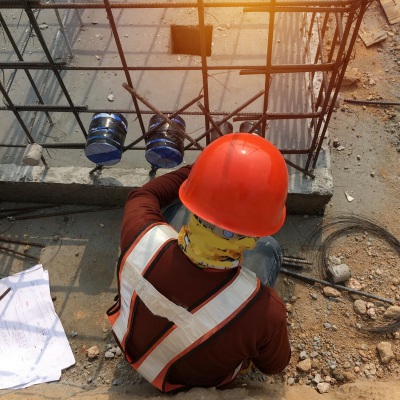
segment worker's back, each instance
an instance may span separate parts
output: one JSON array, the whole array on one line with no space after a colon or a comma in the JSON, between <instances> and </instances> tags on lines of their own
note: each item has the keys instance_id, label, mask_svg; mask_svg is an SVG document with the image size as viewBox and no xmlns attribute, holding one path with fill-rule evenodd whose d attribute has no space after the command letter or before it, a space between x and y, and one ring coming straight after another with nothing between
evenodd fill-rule
<instances>
[{"instance_id":1,"label":"worker's back","mask_svg":"<svg viewBox=\"0 0 400 400\"><path fill-rule=\"evenodd\" d=\"M276 373L282 371L289 361L290 350L286 332L286 311L284 305L273 289L262 286L255 297L230 323L193 350L188 352L170 368L167 379L171 384L195 386L216 386L222 383L244 360L251 359L263 373ZM179 247L175 239L167 244L160 254L147 268L146 278L157 290L174 303L190 311L214 296L216 292L228 285L238 273L238 269L219 270L201 269L192 264ZM132 309L129 334L125 338L125 353L133 364L159 341L161 336L174 325L165 318L154 315L139 298Z\"/></svg>"}]
</instances>

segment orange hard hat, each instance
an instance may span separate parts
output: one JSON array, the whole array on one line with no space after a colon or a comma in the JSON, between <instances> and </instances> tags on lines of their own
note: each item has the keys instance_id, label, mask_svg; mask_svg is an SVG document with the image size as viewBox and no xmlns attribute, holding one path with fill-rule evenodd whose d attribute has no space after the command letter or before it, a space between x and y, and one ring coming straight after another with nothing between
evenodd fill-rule
<instances>
[{"instance_id":1,"label":"orange hard hat","mask_svg":"<svg viewBox=\"0 0 400 400\"><path fill-rule=\"evenodd\" d=\"M285 204L288 190L288 174L285 161L279 150L267 140L257 135L250 133L231 133L217 139L208 145L200 154L194 164L188 178L180 187L179 196L183 204L192 212L208 222L226 230L243 235L260 237L270 235L278 231L283 225L286 214Z\"/></svg>"}]
</instances>

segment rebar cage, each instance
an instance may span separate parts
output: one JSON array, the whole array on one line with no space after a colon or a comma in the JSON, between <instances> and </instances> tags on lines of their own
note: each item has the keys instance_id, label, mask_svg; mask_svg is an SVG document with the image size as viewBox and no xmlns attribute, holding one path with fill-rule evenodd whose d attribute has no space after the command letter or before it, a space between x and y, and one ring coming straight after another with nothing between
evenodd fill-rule
<instances>
[{"instance_id":1,"label":"rebar cage","mask_svg":"<svg viewBox=\"0 0 400 400\"><path fill-rule=\"evenodd\" d=\"M128 132L123 151L122 165L143 167L149 118L155 113L167 120L179 114L186 122L186 130L183 134L185 156L189 162L215 137L225 133L221 128L225 122L239 125L232 130L239 131L244 121L252 121L247 130L268 139L280 149L290 167L312 178L331 117L336 107L340 86L351 57L362 18L371 0L336 0L205 2L148 2L79 1L2 0L0 7L1 70L0 89L3 99L0 111L2 126L0 145L0 163L19 163L27 143L39 143L49 156L40 155L44 166L76 165L93 165L83 156L92 114L103 112L124 114L128 121ZM176 26L178 34L173 39L171 33ZM95 164L93 171L103 167ZM197 50L190 53L184 47Z\"/></svg>"}]
</instances>

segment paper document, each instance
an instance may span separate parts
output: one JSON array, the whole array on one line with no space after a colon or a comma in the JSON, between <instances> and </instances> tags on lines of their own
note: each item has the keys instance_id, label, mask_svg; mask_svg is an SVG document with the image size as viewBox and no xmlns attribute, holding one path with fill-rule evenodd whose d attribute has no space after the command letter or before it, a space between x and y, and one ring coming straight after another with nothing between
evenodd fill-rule
<instances>
[{"instance_id":1,"label":"paper document","mask_svg":"<svg viewBox=\"0 0 400 400\"><path fill-rule=\"evenodd\" d=\"M51 297L50 292L48 271L44 271L42 265L39 264L25 271L0 280L0 296L10 288L0 301L0 389L11 388L21 388L40 383L60 380L62 370L74 364L75 359L60 320L55 311Z\"/></svg>"}]
</instances>

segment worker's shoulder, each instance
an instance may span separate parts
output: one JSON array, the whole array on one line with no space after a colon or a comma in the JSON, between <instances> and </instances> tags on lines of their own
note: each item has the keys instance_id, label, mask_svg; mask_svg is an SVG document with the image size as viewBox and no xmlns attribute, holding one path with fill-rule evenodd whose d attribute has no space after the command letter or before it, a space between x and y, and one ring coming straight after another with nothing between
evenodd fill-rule
<instances>
[{"instance_id":1,"label":"worker's shoulder","mask_svg":"<svg viewBox=\"0 0 400 400\"><path fill-rule=\"evenodd\" d=\"M260 302L264 302L267 303L267 302L272 306L273 306L286 309L286 307L283 300L273 288L262 285L260 298Z\"/></svg>"},{"instance_id":2,"label":"worker's shoulder","mask_svg":"<svg viewBox=\"0 0 400 400\"><path fill-rule=\"evenodd\" d=\"M286 324L286 315L287 317L286 307L283 301L274 289L264 286L262 286L258 295L254 301L249 306L245 314L245 318L250 318L252 324L256 325L261 329L261 327L268 329L272 326L281 326Z\"/></svg>"}]
</instances>

